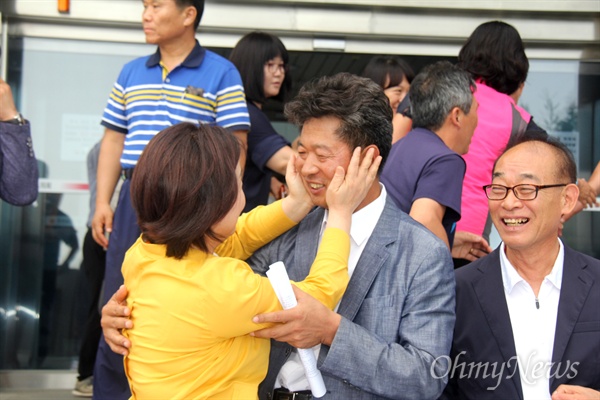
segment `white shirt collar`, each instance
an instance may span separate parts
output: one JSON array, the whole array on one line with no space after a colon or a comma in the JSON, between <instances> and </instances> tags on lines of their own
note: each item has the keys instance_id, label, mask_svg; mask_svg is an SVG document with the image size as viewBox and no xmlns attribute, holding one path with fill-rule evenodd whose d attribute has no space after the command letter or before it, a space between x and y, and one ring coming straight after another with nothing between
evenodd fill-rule
<instances>
[{"instance_id":1,"label":"white shirt collar","mask_svg":"<svg viewBox=\"0 0 600 400\"><path fill-rule=\"evenodd\" d=\"M505 249L505 245L502 241L499 251L500 251L500 259L501 269L504 287L506 293L510 294L515 286L520 282L524 280L518 273L514 266L511 264L506 255ZM558 240L559 244L559 252L555 260L552 270L544 279L547 280L559 290L561 289L562 278L564 263L564 246L559 238Z\"/></svg>"},{"instance_id":2,"label":"white shirt collar","mask_svg":"<svg viewBox=\"0 0 600 400\"><path fill-rule=\"evenodd\" d=\"M379 183L381 190L380 195L373 201L354 213L352 215L350 234L351 238L356 245L361 246L371 235L385 207L387 195L385 187L382 183ZM328 210L325 211L321 227L320 236L323 234L323 227L325 226L328 216Z\"/></svg>"}]
</instances>

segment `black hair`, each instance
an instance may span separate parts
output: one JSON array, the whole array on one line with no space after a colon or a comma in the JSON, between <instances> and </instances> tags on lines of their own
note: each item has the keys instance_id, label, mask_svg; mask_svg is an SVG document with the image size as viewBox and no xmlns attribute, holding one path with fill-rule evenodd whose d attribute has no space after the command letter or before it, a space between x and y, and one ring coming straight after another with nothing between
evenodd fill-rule
<instances>
[{"instance_id":1,"label":"black hair","mask_svg":"<svg viewBox=\"0 0 600 400\"><path fill-rule=\"evenodd\" d=\"M194 24L194 30L197 30L203 14L205 4L205 0L175 0L176 4L179 8L184 8L188 6L195 6L197 14Z\"/></svg>"},{"instance_id":2,"label":"black hair","mask_svg":"<svg viewBox=\"0 0 600 400\"><path fill-rule=\"evenodd\" d=\"M458 56L458 65L472 74L475 80L479 80L499 92L509 95L515 92L528 76L529 62L525 53L523 42L518 32L513 26L501 21L491 21L479 25L467 40L461 49Z\"/></svg>"},{"instance_id":3,"label":"black hair","mask_svg":"<svg viewBox=\"0 0 600 400\"><path fill-rule=\"evenodd\" d=\"M408 63L399 57L395 56L374 56L366 66L361 75L371 79L384 89L400 85L404 78L410 83L411 83L415 75L413 70ZM386 81L389 76L389 81L386 86Z\"/></svg>"},{"instance_id":4,"label":"black hair","mask_svg":"<svg viewBox=\"0 0 600 400\"><path fill-rule=\"evenodd\" d=\"M568 179L569 183L577 183L577 167L572 153L565 144L564 144L558 139L549 135L544 131L534 130L528 130L522 135L510 140L502 154L498 158L494 164L493 170L495 170L498 160L509 150L521 144L530 142L541 143L551 146L558 156L556 167L557 179Z\"/></svg>"},{"instance_id":5,"label":"black hair","mask_svg":"<svg viewBox=\"0 0 600 400\"><path fill-rule=\"evenodd\" d=\"M229 59L236 67L240 73L244 87L246 97L248 101L256 102L263 105L267 100L264 93L264 65L270 60L278 56L282 58L285 68L285 76L278 95L273 98L277 100L284 101L288 93L291 89L292 80L289 70L289 56L287 50L279 38L275 36L264 32L256 31L247 34L240 39L230 54Z\"/></svg>"},{"instance_id":6,"label":"black hair","mask_svg":"<svg viewBox=\"0 0 600 400\"><path fill-rule=\"evenodd\" d=\"M339 139L348 145L351 150L359 146L363 148L373 144L378 147L382 160L379 171L381 171L391 148L392 132L392 111L389 105L389 101L382 88L370 79L347 73L339 73L332 76L325 76L307 83L301 88L297 96L285 106L285 113L288 120L301 128L310 119L330 116L338 119L341 122L336 134Z\"/></svg>"}]
</instances>

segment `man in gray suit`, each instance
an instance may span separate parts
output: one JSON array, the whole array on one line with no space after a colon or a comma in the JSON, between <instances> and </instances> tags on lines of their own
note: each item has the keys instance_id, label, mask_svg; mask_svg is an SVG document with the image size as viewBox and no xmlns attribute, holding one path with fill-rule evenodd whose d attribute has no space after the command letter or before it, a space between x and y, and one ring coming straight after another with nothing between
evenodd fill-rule
<instances>
[{"instance_id":1,"label":"man in gray suit","mask_svg":"<svg viewBox=\"0 0 600 400\"><path fill-rule=\"evenodd\" d=\"M279 322L274 327L255 332L258 337L273 338L268 373L259 390L260 399L312 399L304 372L293 347L305 348L320 345L318 364L327 389L326 399L433 399L438 397L446 384L446 378L438 378L446 370L454 320L455 289L452 263L449 252L444 243L400 210L387 195L384 187L377 179L364 201L353 214L349 265L350 283L336 311L329 310L308 295L296 289L298 304L294 309L256 316L255 322ZM307 275L316 254L322 229L328 218L324 194L337 166L347 167L354 148L360 146L364 152L372 148L385 159L391 147L391 111L381 88L368 79L342 73L307 84L286 108L287 117L301 128L296 166L314 203L318 206L297 226L255 253L248 261L258 273L263 273L272 262L283 261L292 280L301 280ZM128 310L119 303L127 292L122 288L103 309L103 323L105 336L112 349L124 354L129 343L115 330L132 322L113 317L128 314Z\"/></svg>"}]
</instances>

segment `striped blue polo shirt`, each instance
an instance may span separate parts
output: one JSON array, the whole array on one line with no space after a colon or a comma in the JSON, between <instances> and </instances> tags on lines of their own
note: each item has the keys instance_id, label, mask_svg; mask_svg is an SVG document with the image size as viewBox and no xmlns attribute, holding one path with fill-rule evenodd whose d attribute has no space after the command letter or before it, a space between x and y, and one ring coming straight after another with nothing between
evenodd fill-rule
<instances>
[{"instance_id":1,"label":"striped blue polo shirt","mask_svg":"<svg viewBox=\"0 0 600 400\"><path fill-rule=\"evenodd\" d=\"M239 73L233 64L224 58L201 47L197 41L196 46L181 65L168 72L160 63L160 52L133 60L124 66L110 94L103 116L101 124L110 129L126 135L123 152L120 161L123 168L131 168L135 166L144 148L157 133L167 127L181 122L204 123L214 123L230 130L250 130L250 121L242 83Z\"/></svg>"}]
</instances>

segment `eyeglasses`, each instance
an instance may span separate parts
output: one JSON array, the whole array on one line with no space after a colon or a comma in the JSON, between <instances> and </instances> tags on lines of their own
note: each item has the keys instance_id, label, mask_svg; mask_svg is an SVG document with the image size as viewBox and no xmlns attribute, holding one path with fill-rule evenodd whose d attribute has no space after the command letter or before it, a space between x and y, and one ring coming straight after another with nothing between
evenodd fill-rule
<instances>
[{"instance_id":1,"label":"eyeglasses","mask_svg":"<svg viewBox=\"0 0 600 400\"><path fill-rule=\"evenodd\" d=\"M534 200L537 196L539 190L543 189L568 186L565 184L541 185L526 184L522 184L511 187L496 184L484 185L483 189L488 199L493 200L504 200L507 196L510 189L518 200Z\"/></svg>"},{"instance_id":2,"label":"eyeglasses","mask_svg":"<svg viewBox=\"0 0 600 400\"><path fill-rule=\"evenodd\" d=\"M277 71L282 72L280 73L285 73L286 69L286 65L283 63L266 62L265 65L269 73L274 73Z\"/></svg>"}]
</instances>

